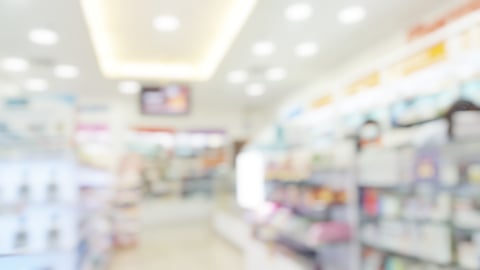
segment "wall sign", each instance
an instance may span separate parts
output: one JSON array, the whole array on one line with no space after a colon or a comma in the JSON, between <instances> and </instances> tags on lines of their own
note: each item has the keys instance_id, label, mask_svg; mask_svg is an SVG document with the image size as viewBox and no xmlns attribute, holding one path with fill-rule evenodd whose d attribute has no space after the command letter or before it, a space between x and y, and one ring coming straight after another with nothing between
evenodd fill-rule
<instances>
[{"instance_id":1,"label":"wall sign","mask_svg":"<svg viewBox=\"0 0 480 270\"><path fill-rule=\"evenodd\" d=\"M357 81L349 86L346 91L347 95L355 95L363 91L363 90L372 88L378 86L380 83L380 79L381 77L379 72L375 72Z\"/></svg>"},{"instance_id":2,"label":"wall sign","mask_svg":"<svg viewBox=\"0 0 480 270\"><path fill-rule=\"evenodd\" d=\"M425 36L440 29L453 22L475 11L480 10L480 0L473 0L453 10L447 14L433 22L420 24L412 28L408 34L409 42Z\"/></svg>"},{"instance_id":3,"label":"wall sign","mask_svg":"<svg viewBox=\"0 0 480 270\"><path fill-rule=\"evenodd\" d=\"M311 108L314 109L318 109L326 106L332 103L333 101L333 97L330 93L329 95L325 95L315 100L311 103Z\"/></svg>"},{"instance_id":4,"label":"wall sign","mask_svg":"<svg viewBox=\"0 0 480 270\"><path fill-rule=\"evenodd\" d=\"M405 77L428 67L443 61L447 59L447 47L445 41L437 44L415 54L409 57L403 61L395 65L388 70L388 79L396 79Z\"/></svg>"}]
</instances>

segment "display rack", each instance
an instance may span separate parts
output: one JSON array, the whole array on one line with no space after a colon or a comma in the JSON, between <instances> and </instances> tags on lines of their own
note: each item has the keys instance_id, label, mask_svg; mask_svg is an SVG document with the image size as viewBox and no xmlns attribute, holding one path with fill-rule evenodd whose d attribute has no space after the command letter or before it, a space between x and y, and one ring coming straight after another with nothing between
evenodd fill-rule
<instances>
[{"instance_id":1,"label":"display rack","mask_svg":"<svg viewBox=\"0 0 480 270\"><path fill-rule=\"evenodd\" d=\"M75 159L70 142L72 131L72 106L70 97L38 97L40 98L2 100L0 123L1 128L0 135L0 229L0 265L6 269L76 269L78 261L77 245L79 240L77 228L78 214L76 210L78 199ZM58 110L52 115L52 110Z\"/></svg>"},{"instance_id":2,"label":"display rack","mask_svg":"<svg viewBox=\"0 0 480 270\"><path fill-rule=\"evenodd\" d=\"M112 215L113 223L113 233L114 245L117 249L134 248L139 244L140 238L140 205L143 193L140 175L141 165L141 161L139 156L134 154L127 154L122 159L119 165L116 182L113 188L113 197L112 201L113 207Z\"/></svg>"},{"instance_id":3,"label":"display rack","mask_svg":"<svg viewBox=\"0 0 480 270\"><path fill-rule=\"evenodd\" d=\"M68 95L46 94L33 96L26 98L15 98L0 101L0 109L2 113L0 117L0 228L0 265L6 269L99 270L108 267L110 239L110 231L98 228L108 228L109 221L105 214L100 215L95 209L103 208L107 203L86 195L85 187L96 180L85 174L85 169L80 164L73 142L75 131L75 98Z\"/></svg>"},{"instance_id":4,"label":"display rack","mask_svg":"<svg viewBox=\"0 0 480 270\"><path fill-rule=\"evenodd\" d=\"M111 213L113 212L112 201L111 174L103 169L89 167L84 164L79 167L79 206L78 210L79 214L79 242L78 246L79 258L79 269L86 270L94 269L97 270L108 269L110 262L112 250L112 230Z\"/></svg>"},{"instance_id":5,"label":"display rack","mask_svg":"<svg viewBox=\"0 0 480 270\"><path fill-rule=\"evenodd\" d=\"M400 146L383 147L379 145L361 152L358 159L359 225L359 239L361 243L361 261L362 269L472 269L480 269L480 210L477 203L480 193L478 171L480 162L478 155L480 148L477 134L469 132L466 139L464 129L470 129L469 125L461 125L457 115L455 121L448 122L448 115L438 120L439 125L429 126L431 137L420 144L413 142L425 134L424 123L415 124L418 128L410 133L410 143ZM453 130L449 140L447 132ZM450 125L456 128L441 128Z\"/></svg>"},{"instance_id":6,"label":"display rack","mask_svg":"<svg viewBox=\"0 0 480 270\"><path fill-rule=\"evenodd\" d=\"M98 122L101 117L105 112L104 110L97 111L98 107L94 107L93 112L84 107L80 107L78 119L75 132L76 153L78 161L77 169L79 194L79 237L80 239L78 247L79 255L79 264L78 268L84 270L97 270L107 269L110 263L112 248L112 222L111 217L113 210L112 203L114 179L113 178L112 167L115 157L113 150L113 146L111 132L106 119L102 122ZM82 122L90 115L95 112L95 122Z\"/></svg>"},{"instance_id":7,"label":"display rack","mask_svg":"<svg viewBox=\"0 0 480 270\"><path fill-rule=\"evenodd\" d=\"M317 153L298 153L298 151L290 151L283 160L274 157L267 170L267 180L266 184L267 200L271 208L256 226L255 234L258 239L273 244L274 250L281 252L293 258L303 264L306 269L352 269L352 261L343 259L354 256L352 208L353 196L351 189L353 182L352 167L327 164L323 161L335 160L334 152L324 150Z\"/></svg>"},{"instance_id":8,"label":"display rack","mask_svg":"<svg viewBox=\"0 0 480 270\"><path fill-rule=\"evenodd\" d=\"M226 142L227 136L223 130L177 130L168 128L150 127L135 127L130 129L128 143L130 151L139 154L146 165L142 170L142 180L146 186L144 194L155 197L187 197L200 195L212 196L213 190L213 177L218 167L227 162Z\"/></svg>"},{"instance_id":9,"label":"display rack","mask_svg":"<svg viewBox=\"0 0 480 270\"><path fill-rule=\"evenodd\" d=\"M480 170L477 145L480 137L480 49L480 13L473 13L448 24L422 39L413 42L381 59L372 59L353 74L342 74L337 81L324 80L305 91L304 95L286 102L280 109L275 123L257 136L248 147L267 154L271 149L290 154L298 145L285 143L288 134L281 128L288 125L297 127L292 133L296 143L303 142L302 148L315 150L318 140L304 137L313 129L333 125L333 141L345 138L355 138L358 151L350 156L354 161L354 190L348 198L356 208L350 213L357 213L351 224L355 224L355 239L358 258L345 256L355 261L353 269L372 270L480 269L480 219L478 177ZM275 181L268 183L272 204L259 210L267 232L259 234L274 239L279 229L274 226L287 224L297 216L305 215L303 204L299 206L295 200L302 197L301 191L311 184L310 170L279 161L279 157L267 158L283 166L273 166L274 171L279 168L281 178L267 174L266 178ZM315 250L308 245L294 245L290 249L311 259ZM328 214L315 213L314 217L328 220ZM299 224L296 231L307 231L307 225ZM288 232L287 236L292 237L296 234ZM303 160L295 156L292 161ZM282 238L281 245L288 246Z\"/></svg>"}]
</instances>

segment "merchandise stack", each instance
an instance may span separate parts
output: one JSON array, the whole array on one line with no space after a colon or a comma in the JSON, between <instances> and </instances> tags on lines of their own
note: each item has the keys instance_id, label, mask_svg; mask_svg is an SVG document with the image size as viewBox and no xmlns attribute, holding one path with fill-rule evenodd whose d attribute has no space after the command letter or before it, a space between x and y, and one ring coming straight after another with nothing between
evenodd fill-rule
<instances>
[{"instance_id":1,"label":"merchandise stack","mask_svg":"<svg viewBox=\"0 0 480 270\"><path fill-rule=\"evenodd\" d=\"M282 106L274 123L256 136L245 149L262 154L265 158L259 158L258 167L266 167L266 175L255 173L252 181L266 182L268 203L263 207L257 207L258 217L255 227L256 236L273 244L276 249L285 249L306 259L307 266L298 269L349 269L342 265L328 266L326 258L335 258L352 262L351 269L372 270L480 270L480 158L480 63L479 12L446 25L431 35L412 43L383 59L370 59L367 64L379 62L369 69L357 70L358 74L342 74L340 81L323 81L308 88L307 92ZM353 243L353 253L332 252L322 257L322 252L350 239ZM354 151L344 155L336 143L349 139L354 141ZM330 155L318 156L318 145L332 144ZM338 219L337 210L342 204L350 206L346 219ZM333 161L338 154L352 162L345 166L337 166ZM251 187L258 187L253 183L246 183ZM249 179L237 178L244 183ZM294 132L287 132L290 126Z\"/></svg>"},{"instance_id":2,"label":"merchandise stack","mask_svg":"<svg viewBox=\"0 0 480 270\"><path fill-rule=\"evenodd\" d=\"M77 209L78 195L75 160L70 141L72 133L73 106L69 97L43 97L41 98L3 100L0 124L1 128L0 139L1 148L0 159L0 240L0 264L6 269L45 269L72 270L77 269L78 259L77 253L78 235L77 223L78 219Z\"/></svg>"},{"instance_id":3,"label":"merchandise stack","mask_svg":"<svg viewBox=\"0 0 480 270\"><path fill-rule=\"evenodd\" d=\"M76 153L78 161L77 170L79 193L79 236L80 240L78 249L79 255L80 269L85 270L107 269L110 262L110 257L112 246L112 216L113 184L114 182L112 168L115 161L115 156L113 150L112 135L107 121L102 122L98 122L99 117L95 117L95 122L80 122L83 117L78 117L80 121L76 125L75 141L76 145ZM81 114L85 114L84 110L80 110Z\"/></svg>"},{"instance_id":4,"label":"merchandise stack","mask_svg":"<svg viewBox=\"0 0 480 270\"><path fill-rule=\"evenodd\" d=\"M8 269L91 270L106 269L109 260L111 237L108 212L108 196L92 190L92 183L99 181L98 175L92 174L87 166L81 166L73 140L75 133L75 98L68 95L52 94L2 100L0 123L0 229L0 265Z\"/></svg>"},{"instance_id":5,"label":"merchandise stack","mask_svg":"<svg viewBox=\"0 0 480 270\"><path fill-rule=\"evenodd\" d=\"M130 151L141 156L143 165L141 169L142 177L145 184L144 193L156 197L194 197L200 195L211 197L213 192L213 179L219 167L227 162L226 135L223 130L190 130L186 131L155 127L143 127L130 128L127 143Z\"/></svg>"},{"instance_id":6,"label":"merchandise stack","mask_svg":"<svg viewBox=\"0 0 480 270\"><path fill-rule=\"evenodd\" d=\"M140 204L143 197L141 177L141 160L139 156L134 154L126 154L122 159L119 165L116 182L114 186L113 197L113 230L114 246L118 249L123 249L134 248L139 244L140 236Z\"/></svg>"},{"instance_id":7,"label":"merchandise stack","mask_svg":"<svg viewBox=\"0 0 480 270\"><path fill-rule=\"evenodd\" d=\"M267 198L269 209L260 217L256 226L256 237L273 245L274 249L287 255L300 262L307 269L336 269L341 270L352 269L352 261L344 258L351 258L355 255L353 240L353 194L350 189L353 181L352 163L339 160L338 155L333 150L341 146L337 144L330 148L313 151L288 151L271 155L267 170Z\"/></svg>"},{"instance_id":8,"label":"merchandise stack","mask_svg":"<svg viewBox=\"0 0 480 270\"><path fill-rule=\"evenodd\" d=\"M112 250L112 227L111 223L112 203L113 193L110 184L112 175L109 172L102 169L87 166L83 164L78 168L79 178L79 206L77 210L79 214L79 242L78 246L79 258L79 268L82 270L100 270L107 269L110 262L110 257Z\"/></svg>"},{"instance_id":9,"label":"merchandise stack","mask_svg":"<svg viewBox=\"0 0 480 270\"><path fill-rule=\"evenodd\" d=\"M479 172L480 160L478 156L480 149L479 133L476 127L480 120L480 114L475 104L478 96L464 90L473 82L467 82L458 87L456 95L449 95L459 100L446 99L446 103L425 104L422 100L432 97L418 97L412 104L416 103L430 106L428 116L419 112L427 110L419 106L415 109L404 107L403 113L393 114L393 125L391 129L380 136L377 144L361 150L358 155L359 235L361 246L361 268L366 270L417 269L480 269L480 210L478 198L480 198ZM407 125L398 123L406 118L406 113L410 119ZM393 142L387 138L403 138Z\"/></svg>"}]
</instances>

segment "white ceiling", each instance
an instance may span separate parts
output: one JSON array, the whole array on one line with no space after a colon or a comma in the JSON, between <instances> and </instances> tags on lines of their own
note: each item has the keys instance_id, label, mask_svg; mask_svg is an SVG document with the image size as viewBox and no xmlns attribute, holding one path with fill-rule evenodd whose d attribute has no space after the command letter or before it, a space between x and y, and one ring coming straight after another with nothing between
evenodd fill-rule
<instances>
[{"instance_id":1,"label":"white ceiling","mask_svg":"<svg viewBox=\"0 0 480 270\"><path fill-rule=\"evenodd\" d=\"M193 81L204 81L210 79L252 11L257 0L214 0L192 1L146 0L140 2L135 0L81 0L83 9L90 34L102 72L107 78L120 79L126 78L141 79ZM159 31L152 25L158 20L167 21Z\"/></svg>"},{"instance_id":2,"label":"white ceiling","mask_svg":"<svg viewBox=\"0 0 480 270\"><path fill-rule=\"evenodd\" d=\"M110 18L111 29L109 34L117 38L113 42L119 45L115 46L121 57L134 61L137 59L144 62L150 62L154 59L159 59L163 62L175 62L186 63L190 62L199 63L212 46L216 34L221 31L221 25L217 21L225 21L224 17L228 12L233 0L174 1L166 0L146 0L142 1L132 0L96 0L93 2L107 2L109 8L106 16ZM195 18L195 20L181 21L180 31L172 33L160 34L152 25L152 18L162 14L182 14L182 17Z\"/></svg>"},{"instance_id":3,"label":"white ceiling","mask_svg":"<svg viewBox=\"0 0 480 270\"><path fill-rule=\"evenodd\" d=\"M340 65L368 47L422 19L423 15L439 6L455 0L270 0L258 0L258 4L211 79L206 82L192 83L194 106L222 110L255 106L269 106L314 80L318 80L331 69ZM51 85L51 91L70 91L83 96L111 98L122 96L115 90L118 81L107 79L102 75L82 12L79 0L0 0L0 59L13 56L24 57L32 62L33 67L26 73L13 74L0 70L0 80L20 85L29 77L41 77L48 79ZM210 27L220 20L223 0L200 1L196 0L155 1L151 0L121 0L130 3L119 10L115 10L117 42L121 43L121 54L127 58L139 58L143 60L162 57L173 57L175 61L199 58L202 51L208 50L209 41L200 42L210 36L194 26ZM267 94L257 98L247 97L244 92L245 85L230 85L226 79L228 72L239 69L247 69L252 75L250 81L267 83ZM190 30L167 35L152 30L150 21L155 14L161 14L175 10L185 28L191 26ZM55 30L60 35L60 43L51 47L42 47L31 43L28 39L29 30L37 27L46 27ZM337 20L337 15L340 10L352 3L364 5L368 14L366 20L356 25L342 25ZM309 2L314 8L314 15L307 21L294 23L287 21L284 14L287 7L294 2ZM72 80L62 80L54 78L51 67L56 64L71 64L80 67L80 77ZM259 58L251 54L251 45L260 40L270 40L276 44L277 50L272 56ZM302 59L295 56L294 49L297 44L306 41L313 41L319 44L319 52L314 58ZM287 78L279 82L266 82L263 73L268 67L285 67L288 72ZM150 80L149 84L157 83Z\"/></svg>"}]
</instances>

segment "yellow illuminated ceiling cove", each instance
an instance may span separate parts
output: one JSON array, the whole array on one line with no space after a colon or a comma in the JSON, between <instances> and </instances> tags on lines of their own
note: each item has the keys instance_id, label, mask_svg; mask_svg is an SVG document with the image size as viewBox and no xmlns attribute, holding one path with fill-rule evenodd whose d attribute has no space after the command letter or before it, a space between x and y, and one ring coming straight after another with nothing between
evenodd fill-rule
<instances>
[{"instance_id":1,"label":"yellow illuminated ceiling cove","mask_svg":"<svg viewBox=\"0 0 480 270\"><path fill-rule=\"evenodd\" d=\"M154 0L82 0L83 11L99 65L103 74L108 78L117 79L158 80L171 81L204 81L211 78L253 10L257 0ZM180 27L177 32L163 33L156 30L153 26L154 17L162 15L172 15L178 17L180 21Z\"/></svg>"}]
</instances>

